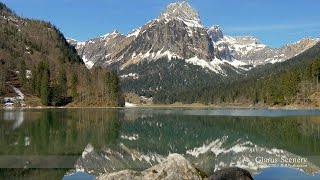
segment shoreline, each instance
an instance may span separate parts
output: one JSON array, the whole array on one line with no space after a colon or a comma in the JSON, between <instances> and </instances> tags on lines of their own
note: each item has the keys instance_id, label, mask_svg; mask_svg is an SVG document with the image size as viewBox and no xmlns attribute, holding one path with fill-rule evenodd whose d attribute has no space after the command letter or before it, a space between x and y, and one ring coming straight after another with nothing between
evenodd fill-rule
<instances>
[{"instance_id":1,"label":"shoreline","mask_svg":"<svg viewBox=\"0 0 320 180\"><path fill-rule=\"evenodd\" d=\"M232 104L224 105L208 105L200 104L194 103L196 104L147 104L149 105L141 104L135 104L135 106L125 107L115 107L93 106L62 106L58 107L50 106L39 106L31 107L33 106L19 107L10 107L10 108L2 106L0 109L8 110L13 109L91 109L95 108L100 109L125 109L146 108L187 108L202 109L206 108L213 109L233 109L254 110L320 110L320 107L315 106L295 105L277 106L279 105L271 106L263 105L259 106L247 105Z\"/></svg>"}]
</instances>

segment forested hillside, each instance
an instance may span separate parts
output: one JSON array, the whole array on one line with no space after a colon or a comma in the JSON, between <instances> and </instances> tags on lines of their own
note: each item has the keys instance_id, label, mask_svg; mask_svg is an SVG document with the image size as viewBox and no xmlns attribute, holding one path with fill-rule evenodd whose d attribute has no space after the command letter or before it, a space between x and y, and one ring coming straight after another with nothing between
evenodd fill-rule
<instances>
[{"instance_id":1,"label":"forested hillside","mask_svg":"<svg viewBox=\"0 0 320 180\"><path fill-rule=\"evenodd\" d=\"M53 25L49 22L42 21L19 17L2 3L0 3L0 96L14 96L12 89L12 85L19 88L27 95L26 102L30 99L36 99L39 97L42 105L64 105L71 103L74 105L90 105L113 106L123 105L123 102L117 74L100 68L89 71L76 53L74 47L70 46L61 32ZM38 105L35 100L31 105Z\"/></svg>"},{"instance_id":2,"label":"forested hillside","mask_svg":"<svg viewBox=\"0 0 320 180\"><path fill-rule=\"evenodd\" d=\"M184 59L172 59L162 58L155 61L144 61L138 64L132 65L120 71L122 75L122 85L125 92L135 93L141 96L153 97L154 103L161 104L169 104L177 102L181 102L187 104L195 103L212 104L252 104L285 105L297 103L304 103L312 101L311 96L320 90L317 85L319 80L320 66L320 43L301 54L285 62L264 65L255 67L248 71L239 71L237 73L229 67L230 71L226 72L227 76L218 75L210 71L203 71L202 67L186 63Z\"/></svg>"},{"instance_id":3,"label":"forested hillside","mask_svg":"<svg viewBox=\"0 0 320 180\"><path fill-rule=\"evenodd\" d=\"M227 79L211 85L201 87L197 86L190 87L181 91L172 91L168 96L155 96L155 101L159 103L173 102L180 101L178 102L189 103L198 102L206 104L236 103L243 104L265 103L271 105L277 104L282 105L311 101L310 96L320 90L319 89L318 84L320 72L320 44L318 43L317 45L290 60L281 63L271 64L254 68L246 73L240 74L239 76Z\"/></svg>"}]
</instances>

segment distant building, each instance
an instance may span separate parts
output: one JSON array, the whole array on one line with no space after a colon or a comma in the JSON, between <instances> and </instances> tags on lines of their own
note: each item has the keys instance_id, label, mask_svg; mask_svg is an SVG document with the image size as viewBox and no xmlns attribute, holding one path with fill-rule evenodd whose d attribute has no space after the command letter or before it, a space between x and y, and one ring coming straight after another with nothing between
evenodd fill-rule
<instances>
[{"instance_id":1,"label":"distant building","mask_svg":"<svg viewBox=\"0 0 320 180\"><path fill-rule=\"evenodd\" d=\"M16 102L16 97L4 97L4 101L2 102L7 103L11 103L9 102L14 103Z\"/></svg>"}]
</instances>

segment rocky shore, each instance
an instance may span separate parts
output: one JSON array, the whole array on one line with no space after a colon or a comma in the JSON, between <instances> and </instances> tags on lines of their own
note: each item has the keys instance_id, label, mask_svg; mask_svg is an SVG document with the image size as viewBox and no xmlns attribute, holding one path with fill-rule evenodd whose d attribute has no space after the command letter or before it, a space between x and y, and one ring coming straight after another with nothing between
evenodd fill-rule
<instances>
[{"instance_id":1,"label":"rocky shore","mask_svg":"<svg viewBox=\"0 0 320 180\"><path fill-rule=\"evenodd\" d=\"M244 169L236 168L228 168L217 171L213 174L209 175L199 169L195 167L186 159L182 156L178 154L170 154L167 159L162 162L161 163L143 171L124 170L119 172L110 173L102 175L96 178L99 180L153 180L157 179L170 180L199 180L203 179L216 180L230 180L228 179L237 180L251 180L253 179L250 173Z\"/></svg>"}]
</instances>

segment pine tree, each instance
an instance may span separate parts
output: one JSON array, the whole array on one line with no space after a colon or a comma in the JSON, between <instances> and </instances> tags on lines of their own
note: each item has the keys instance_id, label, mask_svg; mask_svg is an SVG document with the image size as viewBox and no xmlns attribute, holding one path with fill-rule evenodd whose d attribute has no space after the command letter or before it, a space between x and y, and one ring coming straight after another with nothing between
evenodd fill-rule
<instances>
[{"instance_id":1,"label":"pine tree","mask_svg":"<svg viewBox=\"0 0 320 180\"><path fill-rule=\"evenodd\" d=\"M66 72L64 68L61 68L59 74L58 79L58 83L60 87L59 89L61 90L60 93L60 97L63 99L61 99L63 104L66 104L67 92L68 91L67 78Z\"/></svg>"},{"instance_id":2,"label":"pine tree","mask_svg":"<svg viewBox=\"0 0 320 180\"><path fill-rule=\"evenodd\" d=\"M48 63L45 63L44 66L43 72L41 80L40 92L41 102L42 104L48 106L50 102L50 72Z\"/></svg>"},{"instance_id":3,"label":"pine tree","mask_svg":"<svg viewBox=\"0 0 320 180\"><path fill-rule=\"evenodd\" d=\"M31 89L34 94L36 94L38 92L37 88L37 84L39 84L39 82L37 80L37 75L38 77L37 72L37 67L36 69L35 65L31 71L32 72L31 75L32 73L31 80Z\"/></svg>"}]
</instances>

